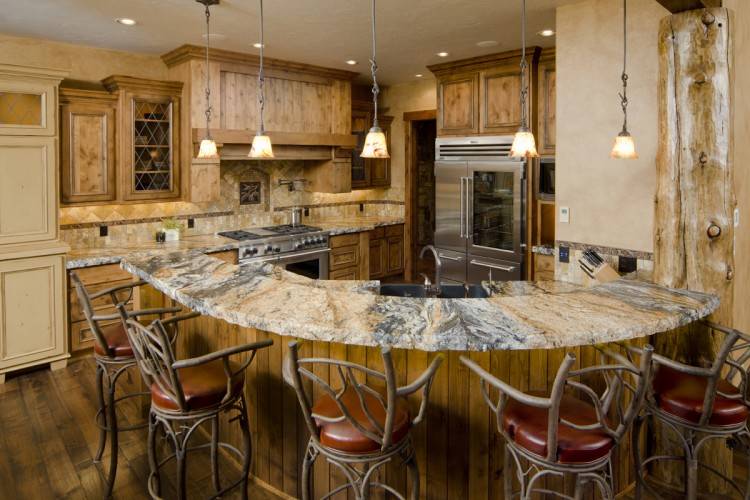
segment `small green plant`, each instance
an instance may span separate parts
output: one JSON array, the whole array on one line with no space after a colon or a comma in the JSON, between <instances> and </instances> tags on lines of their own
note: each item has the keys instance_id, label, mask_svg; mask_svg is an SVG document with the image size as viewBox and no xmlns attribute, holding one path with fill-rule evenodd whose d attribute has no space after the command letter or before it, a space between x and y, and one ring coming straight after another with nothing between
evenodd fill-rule
<instances>
[{"instance_id":1,"label":"small green plant","mask_svg":"<svg viewBox=\"0 0 750 500\"><path fill-rule=\"evenodd\" d=\"M163 229L167 230L180 229L181 225L179 221L175 218L165 218L167 219L162 219L162 225Z\"/></svg>"}]
</instances>

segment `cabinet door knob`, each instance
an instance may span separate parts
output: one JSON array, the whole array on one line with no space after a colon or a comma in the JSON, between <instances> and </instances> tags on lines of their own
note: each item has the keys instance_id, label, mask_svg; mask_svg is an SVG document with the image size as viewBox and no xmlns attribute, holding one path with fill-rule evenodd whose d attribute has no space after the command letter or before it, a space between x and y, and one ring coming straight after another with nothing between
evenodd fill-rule
<instances>
[{"instance_id":1,"label":"cabinet door knob","mask_svg":"<svg viewBox=\"0 0 750 500\"><path fill-rule=\"evenodd\" d=\"M713 223L708 227L707 232L708 236L713 239L716 238L721 235L722 230L719 226Z\"/></svg>"}]
</instances>

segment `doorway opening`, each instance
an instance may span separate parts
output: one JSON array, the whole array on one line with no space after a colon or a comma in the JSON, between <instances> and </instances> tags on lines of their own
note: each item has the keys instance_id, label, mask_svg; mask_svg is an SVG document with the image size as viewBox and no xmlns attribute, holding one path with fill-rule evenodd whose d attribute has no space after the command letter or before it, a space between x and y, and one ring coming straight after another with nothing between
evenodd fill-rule
<instances>
[{"instance_id":1,"label":"doorway opening","mask_svg":"<svg viewBox=\"0 0 750 500\"><path fill-rule=\"evenodd\" d=\"M423 247L434 243L435 225L435 178L434 174L436 127L436 110L404 113L406 154L405 183L405 242L407 246L405 276L408 281L422 281L421 274L425 274L433 280L434 264L432 258L419 259L419 253Z\"/></svg>"}]
</instances>

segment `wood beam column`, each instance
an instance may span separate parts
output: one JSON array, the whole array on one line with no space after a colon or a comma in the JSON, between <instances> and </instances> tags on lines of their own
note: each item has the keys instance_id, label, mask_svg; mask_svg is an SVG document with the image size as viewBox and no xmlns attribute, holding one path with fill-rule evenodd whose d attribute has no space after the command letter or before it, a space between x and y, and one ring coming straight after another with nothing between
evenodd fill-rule
<instances>
[{"instance_id":1,"label":"wood beam column","mask_svg":"<svg viewBox=\"0 0 750 500\"><path fill-rule=\"evenodd\" d=\"M713 293L721 297L721 306L712 317L713 321L728 326L732 325L734 261L734 237L733 214L736 204L733 179L732 60L732 19L727 9L714 8L684 12L663 19L660 27L659 40L660 73L659 80L659 147L657 161L657 189L655 213L654 281L670 287ZM664 333L655 339L656 352L692 364L707 366L715 357L718 339L713 339L704 327L694 325L684 330ZM732 453L719 441L707 447L701 458L728 476L732 476ZM656 430L657 453L682 454L669 430ZM675 485L684 485L682 466L658 466L654 473L663 480ZM725 488L724 483L707 475L699 480L700 488L716 493Z\"/></svg>"}]
</instances>

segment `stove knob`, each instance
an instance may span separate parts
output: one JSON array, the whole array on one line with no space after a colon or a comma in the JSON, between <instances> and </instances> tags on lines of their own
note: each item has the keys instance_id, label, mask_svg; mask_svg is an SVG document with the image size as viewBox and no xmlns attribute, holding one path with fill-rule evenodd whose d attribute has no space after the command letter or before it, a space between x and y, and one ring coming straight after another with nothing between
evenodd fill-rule
<instances>
[{"instance_id":1,"label":"stove knob","mask_svg":"<svg viewBox=\"0 0 750 500\"><path fill-rule=\"evenodd\" d=\"M252 247L246 252L249 253L251 255L256 255L258 253L258 249L256 247Z\"/></svg>"},{"instance_id":2,"label":"stove knob","mask_svg":"<svg viewBox=\"0 0 750 500\"><path fill-rule=\"evenodd\" d=\"M279 246L277 246L273 248L273 251L276 253L280 253L281 249Z\"/></svg>"},{"instance_id":3,"label":"stove knob","mask_svg":"<svg viewBox=\"0 0 750 500\"><path fill-rule=\"evenodd\" d=\"M295 244L295 248L297 249L301 249L304 248L305 245L303 241L299 241Z\"/></svg>"},{"instance_id":4,"label":"stove knob","mask_svg":"<svg viewBox=\"0 0 750 500\"><path fill-rule=\"evenodd\" d=\"M270 244L265 246L264 251L265 253L269 253L273 251L273 248Z\"/></svg>"},{"instance_id":5,"label":"stove knob","mask_svg":"<svg viewBox=\"0 0 750 500\"><path fill-rule=\"evenodd\" d=\"M324 238L321 236L320 236L316 238L316 243L320 243L319 244L324 242Z\"/></svg>"}]
</instances>

